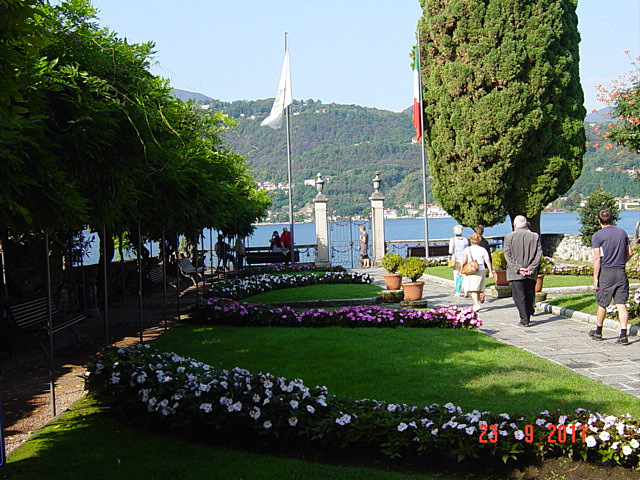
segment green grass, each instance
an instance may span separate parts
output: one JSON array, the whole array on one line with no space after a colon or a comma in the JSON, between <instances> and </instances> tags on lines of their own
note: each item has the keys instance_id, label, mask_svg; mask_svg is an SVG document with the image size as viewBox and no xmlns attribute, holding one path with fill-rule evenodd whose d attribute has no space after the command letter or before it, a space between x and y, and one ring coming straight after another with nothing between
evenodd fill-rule
<instances>
[{"instance_id":1,"label":"green grass","mask_svg":"<svg viewBox=\"0 0 640 480\"><path fill-rule=\"evenodd\" d=\"M227 449L189 442L170 436L152 434L126 425L105 415L87 398L77 403L67 412L10 455L8 463L0 477L16 480L111 480L116 479L191 480L228 480L232 479L257 480L337 479L342 480L433 480L443 477L426 475L416 476L371 468L340 466Z\"/></svg>"},{"instance_id":2,"label":"green grass","mask_svg":"<svg viewBox=\"0 0 640 480\"><path fill-rule=\"evenodd\" d=\"M294 288L275 290L245 298L243 301L251 303L261 303L295 301L316 300L349 299L354 299L375 297L380 294L381 287L369 284L331 284L327 285L312 285Z\"/></svg>"},{"instance_id":3,"label":"green grass","mask_svg":"<svg viewBox=\"0 0 640 480\"><path fill-rule=\"evenodd\" d=\"M559 408L570 410L580 407L610 413L630 413L640 416L640 400L577 374L568 369L511 346L499 342L477 331L436 329L311 328L240 327L210 327L193 325L174 328L156 342L159 348L191 356L220 368L244 367L254 373L267 372L289 378L302 378L307 386L326 385L332 393L358 398L367 398L418 405L453 402L470 411L474 409L503 412L536 414L543 410Z\"/></svg>"},{"instance_id":4,"label":"green grass","mask_svg":"<svg viewBox=\"0 0 640 480\"><path fill-rule=\"evenodd\" d=\"M639 399L576 374L567 369L495 340L477 331L426 329L413 329L226 327L210 327L199 325L178 325L157 340L156 347L192 356L218 367L242 366L255 373L266 371L291 378L302 378L308 386L327 385L331 392L356 398L369 398L420 405L452 401L467 410L477 409L514 413L521 411L534 414L542 410L560 408L567 411L579 407L613 414L630 413L640 415ZM312 479L431 480L456 477L447 473L413 475L373 468L340 466L240 451L188 442L178 438L145 432L110 418L88 399L84 399L9 456L9 464L2 473L9 478L21 480L60 479L111 479L115 478L284 480L306 478Z\"/></svg>"},{"instance_id":5,"label":"green grass","mask_svg":"<svg viewBox=\"0 0 640 480\"><path fill-rule=\"evenodd\" d=\"M553 298L546 301L546 303L560 307L582 312L593 315L596 315L597 304L593 293L586 293L584 294L576 294Z\"/></svg>"},{"instance_id":6,"label":"green grass","mask_svg":"<svg viewBox=\"0 0 640 480\"><path fill-rule=\"evenodd\" d=\"M587 286L592 285L593 281L592 276L553 275L545 275L543 288L570 287L571 286ZM453 279L451 268L444 266L439 266L437 267L428 267L424 273L451 280ZM494 285L493 279L487 278L486 283L487 287Z\"/></svg>"},{"instance_id":7,"label":"green grass","mask_svg":"<svg viewBox=\"0 0 640 480\"><path fill-rule=\"evenodd\" d=\"M597 309L597 305L594 293L587 293L583 294L576 294L557 297L546 301L546 303L563 308L581 312L592 315L596 315ZM628 323L631 325L640 325L640 318L634 318L630 317Z\"/></svg>"}]
</instances>

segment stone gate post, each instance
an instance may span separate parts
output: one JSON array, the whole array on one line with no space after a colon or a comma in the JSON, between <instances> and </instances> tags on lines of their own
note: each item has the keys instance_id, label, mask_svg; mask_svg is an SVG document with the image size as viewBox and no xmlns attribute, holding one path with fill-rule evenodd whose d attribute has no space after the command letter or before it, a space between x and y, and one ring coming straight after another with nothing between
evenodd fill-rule
<instances>
[{"instance_id":1,"label":"stone gate post","mask_svg":"<svg viewBox=\"0 0 640 480\"><path fill-rule=\"evenodd\" d=\"M328 199L323 193L324 180L322 180L322 174L317 173L316 188L318 192L314 200L315 204L316 246L315 265L320 266L330 266L329 253L329 238L328 234L327 205Z\"/></svg>"},{"instance_id":2,"label":"stone gate post","mask_svg":"<svg viewBox=\"0 0 640 480\"><path fill-rule=\"evenodd\" d=\"M372 265L380 265L381 260L385 253L384 213L384 199L386 198L380 191L381 180L379 176L379 172L376 171L373 181L374 192L369 199L371 203L371 207L372 251L372 258L371 256Z\"/></svg>"}]
</instances>

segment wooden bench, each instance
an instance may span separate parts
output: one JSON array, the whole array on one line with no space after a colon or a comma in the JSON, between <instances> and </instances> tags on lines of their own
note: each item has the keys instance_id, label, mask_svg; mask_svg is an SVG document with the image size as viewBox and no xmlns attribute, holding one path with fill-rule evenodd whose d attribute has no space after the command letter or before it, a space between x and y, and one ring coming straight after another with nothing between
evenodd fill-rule
<instances>
[{"instance_id":1,"label":"wooden bench","mask_svg":"<svg viewBox=\"0 0 640 480\"><path fill-rule=\"evenodd\" d=\"M48 337L48 318L47 297L40 297L25 302L9 305L10 316L14 326L21 332L25 333L38 337ZM69 329L79 342L80 338L73 328L74 325L85 319L85 315L80 313L62 314L55 304L51 301L52 333L56 333L65 329ZM41 343L41 347L46 353L47 351Z\"/></svg>"},{"instance_id":2,"label":"wooden bench","mask_svg":"<svg viewBox=\"0 0 640 480\"><path fill-rule=\"evenodd\" d=\"M429 245L429 256L432 257L446 256L449 255L449 244L443 245ZM407 257L425 257L425 249L424 245L420 246L407 246Z\"/></svg>"},{"instance_id":3,"label":"wooden bench","mask_svg":"<svg viewBox=\"0 0 640 480\"><path fill-rule=\"evenodd\" d=\"M273 252L265 248L257 247L247 247L245 250L246 254L245 258L247 265L264 264L274 264L285 263L290 261L291 256L289 251L286 256L281 252ZM297 264L300 260L300 252L296 250L294 253L294 260Z\"/></svg>"}]
</instances>

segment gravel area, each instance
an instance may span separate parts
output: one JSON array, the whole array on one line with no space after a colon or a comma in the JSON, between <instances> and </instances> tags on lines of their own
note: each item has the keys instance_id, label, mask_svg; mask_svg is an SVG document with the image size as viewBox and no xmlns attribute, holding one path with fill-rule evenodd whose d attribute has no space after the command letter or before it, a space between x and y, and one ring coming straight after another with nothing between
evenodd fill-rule
<instances>
[{"instance_id":1,"label":"gravel area","mask_svg":"<svg viewBox=\"0 0 640 480\"><path fill-rule=\"evenodd\" d=\"M23 443L39 429L53 419L51 404L52 399L49 376L49 362L36 340L20 336L13 344L11 352L5 352L0 358L0 389L3 399L5 450L7 455ZM71 332L64 331L54 335L54 369L56 414L60 414L85 394L83 378L88 360L106 344L104 318L89 318L74 327L80 338L80 344ZM139 301L136 295L109 305L109 335L112 344L123 346L135 344L140 341ZM163 292L154 291L144 296L142 318L143 336L144 342L153 340L165 331ZM172 325L176 309L176 290L170 289L167 297L168 327ZM194 297L194 290L183 292L180 300L182 308Z\"/></svg>"}]
</instances>

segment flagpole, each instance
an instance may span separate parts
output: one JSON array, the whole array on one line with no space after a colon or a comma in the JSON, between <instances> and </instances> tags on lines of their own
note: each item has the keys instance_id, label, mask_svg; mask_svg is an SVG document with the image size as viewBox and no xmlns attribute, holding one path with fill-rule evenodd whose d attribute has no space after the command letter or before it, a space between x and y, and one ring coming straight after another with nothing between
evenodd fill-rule
<instances>
[{"instance_id":1,"label":"flagpole","mask_svg":"<svg viewBox=\"0 0 640 480\"><path fill-rule=\"evenodd\" d=\"M420 56L420 34L418 29L417 34L417 44L415 53L417 56L419 95L419 123L421 131L421 149L422 171L423 191L424 213L424 227L425 249L425 258L429 258L429 242L428 219L427 196L426 171L426 160L424 138L423 110L422 95L421 61Z\"/></svg>"},{"instance_id":2,"label":"flagpole","mask_svg":"<svg viewBox=\"0 0 640 480\"><path fill-rule=\"evenodd\" d=\"M288 181L289 212L290 236L291 242L289 256L290 254L291 264L295 264L295 257L294 250L295 243L294 238L294 221L293 214L292 191L292 175L291 152L290 127L290 108L288 104L285 109L286 125L287 153ZM285 32L285 54L288 48L287 43L287 32Z\"/></svg>"}]
</instances>

